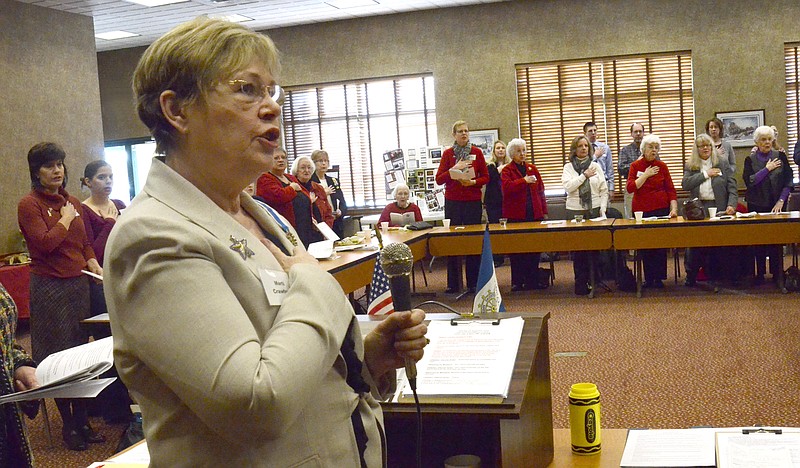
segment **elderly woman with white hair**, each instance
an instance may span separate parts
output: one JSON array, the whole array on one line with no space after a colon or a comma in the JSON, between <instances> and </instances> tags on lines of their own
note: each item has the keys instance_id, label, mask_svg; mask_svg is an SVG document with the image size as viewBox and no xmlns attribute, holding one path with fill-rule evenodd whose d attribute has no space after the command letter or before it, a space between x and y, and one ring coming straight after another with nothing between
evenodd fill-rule
<instances>
[{"instance_id":1,"label":"elderly woman with white hair","mask_svg":"<svg viewBox=\"0 0 800 468\"><path fill-rule=\"evenodd\" d=\"M564 165L562 176L562 185L567 194L565 207L567 218L573 218L577 215L581 215L587 218L594 218L604 216L607 208L609 192L603 169L597 162L592 160L590 149L592 145L585 135L580 135L571 141L569 162ZM583 250L572 253L575 282L574 291L576 295L586 295L590 293L589 283L591 268L590 255L594 254Z\"/></svg>"},{"instance_id":2,"label":"elderly woman with white hair","mask_svg":"<svg viewBox=\"0 0 800 468\"><path fill-rule=\"evenodd\" d=\"M398 224L391 221L391 214L396 213L401 215L410 212L414 214L415 222L424 221L419 207L415 204L410 202L410 188L405 184L400 182L393 191L394 202L387 204L380 216L378 223L388 222L390 226L398 226Z\"/></svg>"},{"instance_id":3,"label":"elderly woman with white hair","mask_svg":"<svg viewBox=\"0 0 800 468\"><path fill-rule=\"evenodd\" d=\"M300 184L301 190L293 200L295 220L294 226L303 245L307 247L311 243L324 240L324 237L316 226L317 223L325 223L332 228L334 221L333 211L327 201L327 195L324 188L319 184L311 180L315 170L315 165L311 158L307 156L297 157L292 166L292 173Z\"/></svg>"},{"instance_id":4,"label":"elderly woman with white hair","mask_svg":"<svg viewBox=\"0 0 800 468\"><path fill-rule=\"evenodd\" d=\"M717 209L718 213L733 215L738 201L737 186L729 161L719 153L712 137L707 134L699 134L695 140L695 149L685 169L682 182L682 188L690 192L690 198L696 198L701 201L706 210L712 207ZM725 248L692 248L686 250L685 264L687 273L686 286L695 286L697 275L701 265L712 280L720 279L729 268L725 268Z\"/></svg>"},{"instance_id":5,"label":"elderly woman with white hair","mask_svg":"<svg viewBox=\"0 0 800 468\"><path fill-rule=\"evenodd\" d=\"M744 162L743 177L746 187L746 199L749 211L778 213L783 209L792 186L792 171L787 158L785 154L773 148L775 137L774 130L767 126L759 126L754 133L754 140L757 146L757 150L746 157ZM780 246L754 246L756 265L756 282L763 281L766 268L766 257L775 258L780 258L782 254ZM777 279L782 263L770 261L770 271L773 277Z\"/></svg>"},{"instance_id":6,"label":"elderly woman with white hair","mask_svg":"<svg viewBox=\"0 0 800 468\"><path fill-rule=\"evenodd\" d=\"M512 223L517 222L536 221L546 218L548 212L544 191L544 186L538 169L526 159L526 142L518 137L508 142L507 153L511 160L502 170L500 175L503 195L502 214ZM541 253L520 253L510 255L512 291L526 290L539 288L538 275L538 267Z\"/></svg>"},{"instance_id":7,"label":"elderly woman with white hair","mask_svg":"<svg viewBox=\"0 0 800 468\"><path fill-rule=\"evenodd\" d=\"M634 194L631 207L635 211L642 211L645 217L654 216L661 216L678 217L677 194L667 166L658 157L661 146L661 139L656 135L650 134L643 137L640 147L643 157L632 163L627 181L627 191ZM643 262L645 278L645 287L660 288L664 287L663 281L666 277L667 269L667 249L649 249L641 251Z\"/></svg>"}]
</instances>

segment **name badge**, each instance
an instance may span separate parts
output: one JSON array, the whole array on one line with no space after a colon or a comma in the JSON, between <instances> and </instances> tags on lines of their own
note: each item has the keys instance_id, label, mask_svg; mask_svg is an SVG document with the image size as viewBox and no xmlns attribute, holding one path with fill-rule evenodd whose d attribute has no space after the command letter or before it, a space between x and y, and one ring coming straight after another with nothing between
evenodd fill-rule
<instances>
[{"instance_id":1,"label":"name badge","mask_svg":"<svg viewBox=\"0 0 800 468\"><path fill-rule=\"evenodd\" d=\"M270 305L281 305L284 298L288 292L289 284L289 278L288 273L281 271L263 269L259 269L259 271L263 286Z\"/></svg>"}]
</instances>

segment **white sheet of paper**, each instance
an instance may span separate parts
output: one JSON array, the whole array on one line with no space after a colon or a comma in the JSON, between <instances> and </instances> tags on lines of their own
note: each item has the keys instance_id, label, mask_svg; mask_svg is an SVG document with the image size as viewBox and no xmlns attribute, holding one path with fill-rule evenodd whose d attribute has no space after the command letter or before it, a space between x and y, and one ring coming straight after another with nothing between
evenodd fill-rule
<instances>
[{"instance_id":1,"label":"white sheet of paper","mask_svg":"<svg viewBox=\"0 0 800 468\"><path fill-rule=\"evenodd\" d=\"M87 275L100 280L102 281L104 276L98 275L87 270L81 270L81 272Z\"/></svg>"},{"instance_id":2,"label":"white sheet of paper","mask_svg":"<svg viewBox=\"0 0 800 468\"><path fill-rule=\"evenodd\" d=\"M485 321L463 322L456 326L451 325L449 321L433 321L429 323L426 337L431 340L422 359L417 364L417 393L421 396L500 396L507 397L509 387L524 324L524 320L520 317L502 319L499 325L492 325ZM403 393L410 394L410 388L405 388Z\"/></svg>"},{"instance_id":3,"label":"white sheet of paper","mask_svg":"<svg viewBox=\"0 0 800 468\"><path fill-rule=\"evenodd\" d=\"M629 468L642 467L660 467L715 466L715 428L697 428L695 429L667 429L629 430L620 466Z\"/></svg>"},{"instance_id":4,"label":"white sheet of paper","mask_svg":"<svg viewBox=\"0 0 800 468\"><path fill-rule=\"evenodd\" d=\"M766 433L758 433L744 434L740 431L736 432L717 432L716 437L718 456L718 467L723 468L793 468L800 467L800 432L788 432L784 429L782 434Z\"/></svg>"},{"instance_id":5,"label":"white sheet of paper","mask_svg":"<svg viewBox=\"0 0 800 468\"><path fill-rule=\"evenodd\" d=\"M335 241L340 240L339 236L324 222L316 223L317 229L322 233L326 240Z\"/></svg>"},{"instance_id":6,"label":"white sheet of paper","mask_svg":"<svg viewBox=\"0 0 800 468\"><path fill-rule=\"evenodd\" d=\"M332 256L334 248L332 240L326 240L322 241L316 242L310 244L307 250L310 255L317 259L326 259Z\"/></svg>"}]
</instances>

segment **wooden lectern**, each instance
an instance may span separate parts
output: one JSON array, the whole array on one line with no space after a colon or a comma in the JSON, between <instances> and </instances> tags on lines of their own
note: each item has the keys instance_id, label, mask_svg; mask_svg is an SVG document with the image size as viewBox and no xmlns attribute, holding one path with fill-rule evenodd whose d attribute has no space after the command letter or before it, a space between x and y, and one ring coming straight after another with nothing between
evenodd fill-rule
<instances>
[{"instance_id":1,"label":"wooden lectern","mask_svg":"<svg viewBox=\"0 0 800 468\"><path fill-rule=\"evenodd\" d=\"M481 457L483 467L547 467L553 459L552 401L549 363L548 314L526 313L508 313L497 315L503 317L523 316L525 322L508 395L504 402L499 404L462 404L454 397L452 403L442 404L422 403L422 454L424 466L443 466L446 458L458 454L472 454ZM414 405L406 403L382 403L388 442L388 467L404 467L415 466L416 412Z\"/></svg>"}]
</instances>

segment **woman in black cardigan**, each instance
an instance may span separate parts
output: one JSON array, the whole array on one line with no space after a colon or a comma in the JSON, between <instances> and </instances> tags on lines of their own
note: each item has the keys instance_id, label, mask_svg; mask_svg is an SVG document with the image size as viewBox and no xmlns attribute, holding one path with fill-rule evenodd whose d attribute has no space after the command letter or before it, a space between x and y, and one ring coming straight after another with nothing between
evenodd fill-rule
<instances>
[{"instance_id":1,"label":"woman in black cardigan","mask_svg":"<svg viewBox=\"0 0 800 468\"><path fill-rule=\"evenodd\" d=\"M746 199L749 211L755 211L761 213L777 213L782 211L792 186L792 171L785 153L773 149L773 142L775 138L775 132L768 126L759 126L754 133L754 140L757 146L757 150L747 156L744 162L743 177L746 187ZM774 280L778 278L782 262L782 247L779 245L753 246L756 263L756 283L763 282L766 266L766 256L770 257L770 272Z\"/></svg>"},{"instance_id":2,"label":"woman in black cardigan","mask_svg":"<svg viewBox=\"0 0 800 468\"><path fill-rule=\"evenodd\" d=\"M316 150L312 152L311 158L315 165L315 172L312 176L311 180L318 183L323 186L328 197L328 201L330 205L335 219L332 230L341 238L344 238L344 217L347 213L347 206L338 179L327 175L326 173L329 167L329 157L327 152L323 150Z\"/></svg>"}]
</instances>

